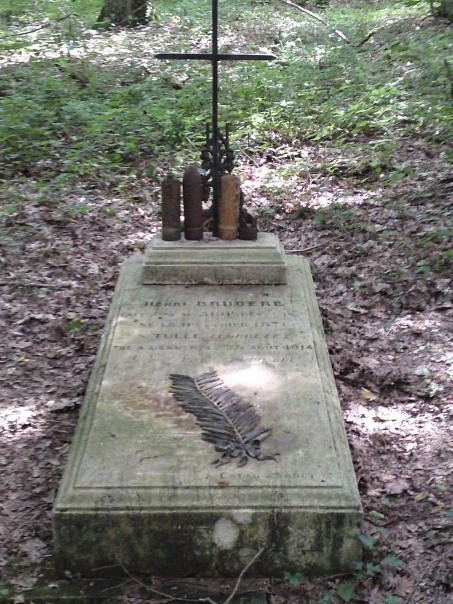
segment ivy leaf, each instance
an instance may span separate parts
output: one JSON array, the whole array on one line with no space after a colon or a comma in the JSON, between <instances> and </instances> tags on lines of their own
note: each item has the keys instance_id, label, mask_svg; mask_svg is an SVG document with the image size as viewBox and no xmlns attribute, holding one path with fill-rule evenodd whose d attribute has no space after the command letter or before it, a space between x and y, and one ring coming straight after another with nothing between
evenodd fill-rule
<instances>
[{"instance_id":1,"label":"ivy leaf","mask_svg":"<svg viewBox=\"0 0 453 604\"><path fill-rule=\"evenodd\" d=\"M375 510L371 510L369 513L369 516L377 520L381 520L385 519L385 515Z\"/></svg>"},{"instance_id":2,"label":"ivy leaf","mask_svg":"<svg viewBox=\"0 0 453 604\"><path fill-rule=\"evenodd\" d=\"M379 571L379 566L376 565L372 563L367 563L365 567L366 574L370 577L374 577Z\"/></svg>"},{"instance_id":3,"label":"ivy leaf","mask_svg":"<svg viewBox=\"0 0 453 604\"><path fill-rule=\"evenodd\" d=\"M365 534L360 534L356 536L358 537L357 538L360 542L365 550L369 552L373 551L375 548L376 541L375 540L372 536Z\"/></svg>"},{"instance_id":4,"label":"ivy leaf","mask_svg":"<svg viewBox=\"0 0 453 604\"><path fill-rule=\"evenodd\" d=\"M341 598L345 602L350 602L355 596L355 587L353 583L349 582L342 582L336 590L337 596Z\"/></svg>"},{"instance_id":5,"label":"ivy leaf","mask_svg":"<svg viewBox=\"0 0 453 604\"><path fill-rule=\"evenodd\" d=\"M0 597L6 597L11 595L12 589L6 585L4 585L0 584Z\"/></svg>"},{"instance_id":6,"label":"ivy leaf","mask_svg":"<svg viewBox=\"0 0 453 604\"><path fill-rule=\"evenodd\" d=\"M395 554L391 553L386 556L381 562L381 564L390 568L398 569L404 566L404 562L400 559Z\"/></svg>"},{"instance_id":7,"label":"ivy leaf","mask_svg":"<svg viewBox=\"0 0 453 604\"><path fill-rule=\"evenodd\" d=\"M302 582L303 576L301 573L297 573L293 575L291 573L285 572L284 575L284 580L288 582L291 585L295 586L299 586Z\"/></svg>"}]
</instances>

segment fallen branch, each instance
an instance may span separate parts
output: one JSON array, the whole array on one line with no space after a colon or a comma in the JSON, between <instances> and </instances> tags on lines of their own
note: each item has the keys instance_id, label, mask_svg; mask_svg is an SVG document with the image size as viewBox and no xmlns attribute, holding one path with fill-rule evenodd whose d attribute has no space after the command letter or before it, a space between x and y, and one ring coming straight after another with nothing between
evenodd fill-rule
<instances>
[{"instance_id":1,"label":"fallen branch","mask_svg":"<svg viewBox=\"0 0 453 604\"><path fill-rule=\"evenodd\" d=\"M229 597L225 601L223 604L229 604L236 594L239 587L241 581L244 575L247 571L265 550L265 547L263 546L258 551L242 570L238 578L235 586Z\"/></svg>"},{"instance_id":2,"label":"fallen branch","mask_svg":"<svg viewBox=\"0 0 453 604\"><path fill-rule=\"evenodd\" d=\"M373 30L363 38L364 39L355 46L358 48L359 48L365 44L369 39L381 30L388 26L386 25L375 28L374 30Z\"/></svg>"},{"instance_id":3,"label":"fallen branch","mask_svg":"<svg viewBox=\"0 0 453 604\"><path fill-rule=\"evenodd\" d=\"M277 0L289 6L293 7L314 19L321 23L327 27L332 31L341 39L355 48L359 48L364 45L367 41L377 33L386 27L387 27L387 24L376 28L370 32L357 44L353 44L349 39L342 31L335 28L321 17L320 15L295 3L290 0Z\"/></svg>"},{"instance_id":4,"label":"fallen branch","mask_svg":"<svg viewBox=\"0 0 453 604\"><path fill-rule=\"evenodd\" d=\"M378 33L382 30L387 28L392 24L384 23L386 24L377 27L369 32L360 42L353 46L357 47L355 48L359 48L362 46L372 37L377 33ZM423 17L422 22L424 19Z\"/></svg>"},{"instance_id":5,"label":"fallen branch","mask_svg":"<svg viewBox=\"0 0 453 604\"><path fill-rule=\"evenodd\" d=\"M277 0L300 11L321 23L330 29L340 38L348 44L352 45L352 43L346 36L343 32L334 28L319 15L305 8L298 5L290 0Z\"/></svg>"},{"instance_id":6,"label":"fallen branch","mask_svg":"<svg viewBox=\"0 0 453 604\"><path fill-rule=\"evenodd\" d=\"M69 282L55 283L31 282L11 281L0 281L0 287L8 286L15 287L29 287L44 288L67 287L73 287L74 283Z\"/></svg>"},{"instance_id":7,"label":"fallen branch","mask_svg":"<svg viewBox=\"0 0 453 604\"><path fill-rule=\"evenodd\" d=\"M121 563L117 564L127 576L133 581L150 592L166 599L170 602L187 602L195 604L219 604L207 596L195 599L185 597L176 597L151 587L130 573L126 567ZM245 574L254 563L261 555L264 551L266 547L262 546L258 551L245 566L240 573L232 591L223 604L230 604L232 600L235 596L239 588L241 582ZM97 571L111 567L100 567L100 568L93 569ZM107 588L105 591L112 588Z\"/></svg>"},{"instance_id":8,"label":"fallen branch","mask_svg":"<svg viewBox=\"0 0 453 604\"><path fill-rule=\"evenodd\" d=\"M444 63L447 73L447 77L449 81L450 87L450 95L453 100L453 68L451 64L445 58Z\"/></svg>"},{"instance_id":9,"label":"fallen branch","mask_svg":"<svg viewBox=\"0 0 453 604\"><path fill-rule=\"evenodd\" d=\"M55 23L62 21L73 16L72 14L67 14L63 16L58 18L53 21L50 21L42 25L27 31L19 32L13 34L9 34L3 37L5 38L9 38L16 37L22 35L28 35L35 32L46 28L49 27Z\"/></svg>"},{"instance_id":10,"label":"fallen branch","mask_svg":"<svg viewBox=\"0 0 453 604\"><path fill-rule=\"evenodd\" d=\"M408 597L404 600L404 604L409 604L417 590L419 586L423 580L430 571L434 564L438 562L443 558L448 556L453 553L453 547L446 549L446 551L436 558L431 561L425 569L417 581Z\"/></svg>"},{"instance_id":11,"label":"fallen branch","mask_svg":"<svg viewBox=\"0 0 453 604\"><path fill-rule=\"evenodd\" d=\"M290 255L300 255L313 250L324 246L326 242L322 242L306 248L291 250L286 250L286 253Z\"/></svg>"}]
</instances>

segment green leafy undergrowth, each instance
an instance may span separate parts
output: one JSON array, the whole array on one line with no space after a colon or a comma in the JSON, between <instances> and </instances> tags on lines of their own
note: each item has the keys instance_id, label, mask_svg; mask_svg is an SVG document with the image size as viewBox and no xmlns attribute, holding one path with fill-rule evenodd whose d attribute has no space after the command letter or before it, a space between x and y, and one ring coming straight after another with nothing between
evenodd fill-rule
<instances>
[{"instance_id":1,"label":"green leafy undergrowth","mask_svg":"<svg viewBox=\"0 0 453 604\"><path fill-rule=\"evenodd\" d=\"M89 0L48 2L8 3L0 18L0 28L6 35L5 58L0 64L0 145L2 153L0 179L9 179L21 175L53 179L61 177L65 183L80 180L99 183L111 180L112 175L135 176L140 170L152 175L156 165L184 149L189 158L203 141L204 123L210 119L210 70L205 64L155 61L153 53L163 50L206 50L211 46L205 2L189 0L177 5L156 4L160 21L137 31L98 32L90 29L102 3ZM378 32L359 47L346 44L329 29L289 8L240 0L227 11L221 8L222 48L232 51L274 52L275 62L222 62L220 70L220 122L231 122L234 145L256 151L272 144L328 141L343 147L371 141L368 159L358 161L355 170L376 177L389 173L394 180L405 176L392 166L391 143L398 136L416 136L442 144L453 136L453 106L444 62L451 55L451 34L443 23L424 19L419 8L384 1L365 8L345 5L325 10L325 19L345 32L356 45L374 28ZM46 26L34 35L22 36L23 30L34 24Z\"/></svg>"},{"instance_id":2,"label":"green leafy undergrowth","mask_svg":"<svg viewBox=\"0 0 453 604\"><path fill-rule=\"evenodd\" d=\"M93 22L97 17L103 4L103 0L60 0L57 2L50 0L2 0L0 11L0 21L3 21L3 26L7 25L26 26L42 24L54 21L64 16L72 16L83 19L86 24Z\"/></svg>"},{"instance_id":3,"label":"green leafy undergrowth","mask_svg":"<svg viewBox=\"0 0 453 604\"><path fill-rule=\"evenodd\" d=\"M0 140L3 156L0 178L10 178L18 174L55 176L61 173L73 175L74 179L105 179L111 172L120 173L132 171L139 162L150 160L187 140L187 133L196 129L193 123L194 117L188 109L188 102L200 94L201 82L193 83L195 89L189 98L183 96L166 99L165 82L161 87L148 81L142 73L124 72L129 81L124 82L118 79L118 74L110 71L95 75L90 66L61 61L52 65L36 64L15 69L13 80L0 74L0 86L7 92L0 106Z\"/></svg>"},{"instance_id":4,"label":"green leafy undergrowth","mask_svg":"<svg viewBox=\"0 0 453 604\"><path fill-rule=\"evenodd\" d=\"M380 586L384 588L379 590L380 604L402 604L402 599L396 595L386 592L384 585L390 585L397 582L397 574L404 566L403 560L394 552L383 554L379 547L376 538L364 533L357 536L363 547L364 559L354 564L354 572L349 577L339 581L335 589L331 589L325 592L318 601L318 604L328 604L348 602L358 602L363 601L363 589L368 590L374 586Z\"/></svg>"}]
</instances>

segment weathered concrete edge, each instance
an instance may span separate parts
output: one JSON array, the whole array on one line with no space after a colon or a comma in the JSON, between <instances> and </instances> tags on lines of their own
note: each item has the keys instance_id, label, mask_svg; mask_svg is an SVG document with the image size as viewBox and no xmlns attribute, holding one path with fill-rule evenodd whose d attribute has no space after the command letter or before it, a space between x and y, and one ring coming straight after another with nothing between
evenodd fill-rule
<instances>
[{"instance_id":1,"label":"weathered concrete edge","mask_svg":"<svg viewBox=\"0 0 453 604\"><path fill-rule=\"evenodd\" d=\"M115 569L106 569L105 577L77 577L68 578L59 572L44 572L33 587L26 591L10 584L0 583L0 604L11 604L16 598L23 604L48 604L52 603L83 604L94 604L107 603L125 596L124 576L116 572L110 572ZM180 601L188 600L205 601L209 598L215 602L224 602L229 594L225 590L222 579L219 579L219 585L206 588L201 585L190 585L183 579L170 581L160 586L160 592L168 595L168 602L178 597ZM266 592L258 588L254 590L249 589L239 590L231 604L267 604ZM149 601L151 593L147 585L149 579L145 579L143 586L138 593L141 601Z\"/></svg>"},{"instance_id":2,"label":"weathered concrete edge","mask_svg":"<svg viewBox=\"0 0 453 604\"><path fill-rule=\"evenodd\" d=\"M320 312L318 304L313 280L308 260L303 259L303 263L297 258L288 258L288 264L294 266L300 263L306 275L305 301L310 317L313 333L313 338L318 364L330 379L322 383L322 387L325 397L330 425L333 433L337 432L339 438L333 440L336 446L341 439L345 446L337 450L337 454L341 459L340 465L349 471L345 472L348 478L348 488L350 493L356 496L357 509L363 519L363 512L350 451L340 402L335 383L335 378L327 345Z\"/></svg>"},{"instance_id":3,"label":"weathered concrete edge","mask_svg":"<svg viewBox=\"0 0 453 604\"><path fill-rule=\"evenodd\" d=\"M170 273L170 265L161 265L157 267L148 266L144 267L142 281L143 285L280 285L286 283L286 275L285 268L278 265L262 265L245 269L238 265L223 266L221 272L212 266L204 265L187 264L172 268L172 272Z\"/></svg>"},{"instance_id":4,"label":"weathered concrete edge","mask_svg":"<svg viewBox=\"0 0 453 604\"><path fill-rule=\"evenodd\" d=\"M78 422L74 432L62 477L53 507L52 514L55 520L55 514L74 480L77 473L77 460L81 463L84 455L78 453L74 444L77 440L81 440L88 429L88 421L95 415L97 404L96 400L102 383L102 378L106 367L110 349L115 334L114 323L126 292L123 282L127 281L127 265L134 262L142 262L143 256L136 254L125 261L122 265L109 309L92 371L91 371L80 412ZM121 291L121 295L116 294Z\"/></svg>"},{"instance_id":5,"label":"weathered concrete edge","mask_svg":"<svg viewBox=\"0 0 453 604\"><path fill-rule=\"evenodd\" d=\"M87 573L102 567L115 566L119 571L121 566L131 572L170 576L230 577L237 576L258 550L264 545L265 550L250 570L249 575L282 577L285 572L302 572L309 577L350 571L361 556L361 546L356 538L358 513L308 513L289 514L279 510L268 510L262 513L254 513L252 521L247 524L236 524L232 518L214 513L197 512L181 517L172 513L164 514L148 514L146 510L141 513L127 511L113 515L97 514L69 514L65 516L54 558L58 568ZM225 539L222 545L218 541L222 534Z\"/></svg>"}]
</instances>

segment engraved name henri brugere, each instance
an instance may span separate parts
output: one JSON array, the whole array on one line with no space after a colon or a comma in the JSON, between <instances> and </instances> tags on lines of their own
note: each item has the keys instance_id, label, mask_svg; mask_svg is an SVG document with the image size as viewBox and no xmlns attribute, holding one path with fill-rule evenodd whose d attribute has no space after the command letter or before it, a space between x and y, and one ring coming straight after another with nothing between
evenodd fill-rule
<instances>
[{"instance_id":1,"label":"engraved name henri brugere","mask_svg":"<svg viewBox=\"0 0 453 604\"><path fill-rule=\"evenodd\" d=\"M277 307L284 306L286 302L279 300L274 300L270 301L266 300L239 300L227 301L229 300L217 301L213 300L211 301L199 300L195 302L195 306L200 307ZM153 307L177 307L188 306L188 303L184 301L152 301L144 301L142 305Z\"/></svg>"}]
</instances>

